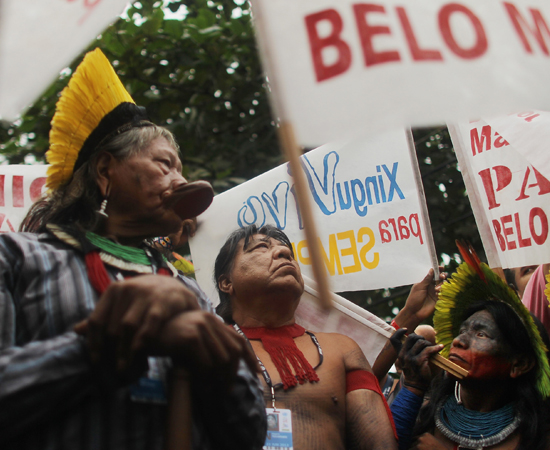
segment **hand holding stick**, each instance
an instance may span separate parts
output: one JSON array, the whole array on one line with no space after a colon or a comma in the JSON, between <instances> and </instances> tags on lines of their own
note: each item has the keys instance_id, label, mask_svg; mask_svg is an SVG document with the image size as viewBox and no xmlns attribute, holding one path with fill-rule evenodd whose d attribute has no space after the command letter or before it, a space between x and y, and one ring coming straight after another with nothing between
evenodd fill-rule
<instances>
[{"instance_id":1,"label":"hand holding stick","mask_svg":"<svg viewBox=\"0 0 550 450\"><path fill-rule=\"evenodd\" d=\"M413 334L405 340L400 352L399 359L403 368L403 372L405 377L405 385L410 386L424 392L428 390L434 373L432 365L439 367L458 379L462 379L468 375L468 371L440 355L439 352L444 348L443 345L434 345L420 336Z\"/></svg>"}]
</instances>

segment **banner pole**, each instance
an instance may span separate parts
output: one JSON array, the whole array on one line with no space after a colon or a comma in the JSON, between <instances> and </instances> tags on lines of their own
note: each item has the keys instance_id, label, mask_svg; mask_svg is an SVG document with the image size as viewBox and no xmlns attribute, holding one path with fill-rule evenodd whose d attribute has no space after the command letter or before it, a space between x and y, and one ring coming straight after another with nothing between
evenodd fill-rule
<instances>
[{"instance_id":1,"label":"banner pole","mask_svg":"<svg viewBox=\"0 0 550 450\"><path fill-rule=\"evenodd\" d=\"M413 130L407 127L406 131L409 154L412 169L413 169L421 211L422 221L424 225L423 229L431 260L434 273L434 281L439 283L439 264L429 216L427 208L427 203L424 190L422 178L419 167L412 131Z\"/></svg>"},{"instance_id":2,"label":"banner pole","mask_svg":"<svg viewBox=\"0 0 550 450\"><path fill-rule=\"evenodd\" d=\"M297 200L303 220L305 234L314 277L317 284L319 295L318 299L321 307L325 310L330 309L332 305L327 275L323 262L318 237L309 199L307 192L308 191L305 176L300 161L300 150L295 138L292 124L285 122L281 122L279 130L279 134L283 151L289 163L294 181Z\"/></svg>"},{"instance_id":3,"label":"banner pole","mask_svg":"<svg viewBox=\"0 0 550 450\"><path fill-rule=\"evenodd\" d=\"M164 450L192 450L192 417L191 398L190 377L187 370L179 368L173 368L169 385L168 412L167 416L166 437Z\"/></svg>"}]
</instances>

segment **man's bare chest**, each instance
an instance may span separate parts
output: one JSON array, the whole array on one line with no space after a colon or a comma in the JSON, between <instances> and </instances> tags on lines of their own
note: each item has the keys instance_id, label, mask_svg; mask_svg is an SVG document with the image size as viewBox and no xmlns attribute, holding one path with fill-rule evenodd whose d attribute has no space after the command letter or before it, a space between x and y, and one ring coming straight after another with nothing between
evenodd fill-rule
<instances>
[{"instance_id":1,"label":"man's bare chest","mask_svg":"<svg viewBox=\"0 0 550 450\"><path fill-rule=\"evenodd\" d=\"M338 414L345 411L345 368L341 357L321 349L323 356L321 361L319 350L306 335L295 339L297 346L311 366L315 368L319 381L315 382L306 381L302 384L298 383L293 387L283 389L280 375L270 356L259 341L252 341L254 351L264 366L273 387L277 406L301 411L310 410L323 411L329 414ZM272 401L271 387L266 382L265 377L261 376L267 405L270 406Z\"/></svg>"}]
</instances>

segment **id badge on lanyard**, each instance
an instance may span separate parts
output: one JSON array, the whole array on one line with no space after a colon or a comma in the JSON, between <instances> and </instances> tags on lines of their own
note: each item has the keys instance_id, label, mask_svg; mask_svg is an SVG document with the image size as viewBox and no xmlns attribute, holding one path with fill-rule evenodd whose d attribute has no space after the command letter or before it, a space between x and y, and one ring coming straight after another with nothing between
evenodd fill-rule
<instances>
[{"instance_id":1,"label":"id badge on lanyard","mask_svg":"<svg viewBox=\"0 0 550 450\"><path fill-rule=\"evenodd\" d=\"M292 425L291 410L287 409L282 409L266 408L267 422L267 431L266 440L262 450L275 450L286 449L293 450Z\"/></svg>"},{"instance_id":2,"label":"id badge on lanyard","mask_svg":"<svg viewBox=\"0 0 550 450\"><path fill-rule=\"evenodd\" d=\"M266 440L262 450L277 450L284 449L293 450L292 425L292 419L291 410L287 409L277 409L275 406L275 389L270 376L262 362L256 354L257 360L261 369L262 375L271 393L272 408L266 408L267 422L267 429ZM315 368L319 367L323 360L323 353L318 341L313 333L307 332L316 346L318 350L320 358L319 364ZM239 334L245 338L251 347L249 340L237 324L234 324L233 327Z\"/></svg>"},{"instance_id":3,"label":"id badge on lanyard","mask_svg":"<svg viewBox=\"0 0 550 450\"><path fill-rule=\"evenodd\" d=\"M148 360L149 368L147 376L141 377L137 382L130 386L130 397L132 401L142 403L166 404L167 400L165 384L161 377L159 370L158 364L155 358L149 357Z\"/></svg>"}]
</instances>

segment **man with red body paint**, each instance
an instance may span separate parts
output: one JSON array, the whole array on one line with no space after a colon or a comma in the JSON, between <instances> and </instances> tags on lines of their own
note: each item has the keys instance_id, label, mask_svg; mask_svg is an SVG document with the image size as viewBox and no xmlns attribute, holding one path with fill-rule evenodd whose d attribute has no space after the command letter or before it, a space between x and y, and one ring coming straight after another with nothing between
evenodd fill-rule
<instances>
[{"instance_id":1,"label":"man with red body paint","mask_svg":"<svg viewBox=\"0 0 550 450\"><path fill-rule=\"evenodd\" d=\"M291 244L285 234L272 226L257 227L251 226L237 231L230 236L221 250L215 265L215 275L221 300L217 311L224 319L246 335L254 351L265 367L268 377L262 377L266 407L290 410L293 430L292 442L294 450L380 449L389 450L398 447L377 381L363 352L351 338L335 333L315 333L313 338L307 331L295 324L294 314L304 289L300 268L293 256ZM423 305L426 289L418 295L417 308L407 313L413 317ZM400 317L402 326L410 326L414 321L404 313ZM434 275L430 274L423 283L429 286ZM291 373L285 372L285 362L281 362L281 357L288 361L287 368ZM270 385L276 387L272 392Z\"/></svg>"},{"instance_id":2,"label":"man with red body paint","mask_svg":"<svg viewBox=\"0 0 550 450\"><path fill-rule=\"evenodd\" d=\"M456 277L442 287L434 321L439 345L433 345L420 337L412 335L408 338L400 355L405 376L405 386L391 406L400 438L399 449L438 450L465 448L479 448L497 450L527 449L531 450L548 448L547 412L543 402L550 393L550 371L541 338L544 329L536 326L517 296L504 282L484 266L485 280L475 282L476 274L465 269L463 264ZM428 363L429 357L443 350L448 351L449 360L467 370L469 375L459 380L448 374L436 377L430 387L432 369ZM430 388L430 398L420 411L417 422L416 417L426 392ZM409 447L411 435L417 438Z\"/></svg>"},{"instance_id":3,"label":"man with red body paint","mask_svg":"<svg viewBox=\"0 0 550 450\"><path fill-rule=\"evenodd\" d=\"M511 376L516 376L520 373L512 372L512 368L516 371L518 367L513 367L513 361L508 359L508 355L506 347L503 343L502 335L490 313L485 309L472 314L463 324L460 333L453 342L449 360L468 369L468 379L463 382L467 384L473 380L483 381L488 380L504 380Z\"/></svg>"}]
</instances>

